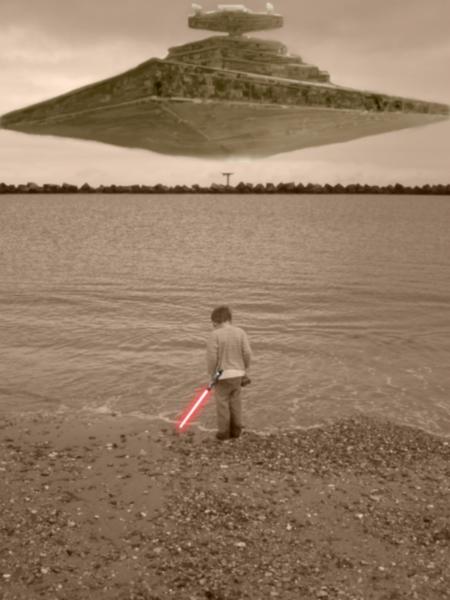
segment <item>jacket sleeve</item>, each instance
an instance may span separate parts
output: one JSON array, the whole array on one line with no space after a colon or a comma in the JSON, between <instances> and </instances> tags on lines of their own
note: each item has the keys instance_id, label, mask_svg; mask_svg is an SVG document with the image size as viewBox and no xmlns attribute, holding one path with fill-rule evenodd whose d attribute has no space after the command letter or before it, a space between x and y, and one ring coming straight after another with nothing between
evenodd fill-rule
<instances>
[{"instance_id":1,"label":"jacket sleeve","mask_svg":"<svg viewBox=\"0 0 450 600\"><path fill-rule=\"evenodd\" d=\"M242 339L242 352L245 368L247 371L249 368L251 363L252 355L250 344L247 336L245 332L243 332Z\"/></svg>"},{"instance_id":2,"label":"jacket sleeve","mask_svg":"<svg viewBox=\"0 0 450 600\"><path fill-rule=\"evenodd\" d=\"M207 342L206 357L207 367L207 371L209 376L213 376L217 370L218 364L218 342L216 336L212 333L209 337Z\"/></svg>"}]
</instances>

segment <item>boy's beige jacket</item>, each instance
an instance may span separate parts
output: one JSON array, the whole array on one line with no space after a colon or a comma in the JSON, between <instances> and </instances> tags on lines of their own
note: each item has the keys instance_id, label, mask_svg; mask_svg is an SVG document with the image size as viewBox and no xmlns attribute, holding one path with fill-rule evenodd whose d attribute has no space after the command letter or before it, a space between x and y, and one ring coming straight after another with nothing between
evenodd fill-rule
<instances>
[{"instance_id":1,"label":"boy's beige jacket","mask_svg":"<svg viewBox=\"0 0 450 600\"><path fill-rule=\"evenodd\" d=\"M217 369L223 370L220 380L243 376L249 368L252 356L252 353L247 335L242 329L227 322L218 327L211 333L207 343L207 368L209 376L213 376Z\"/></svg>"}]
</instances>

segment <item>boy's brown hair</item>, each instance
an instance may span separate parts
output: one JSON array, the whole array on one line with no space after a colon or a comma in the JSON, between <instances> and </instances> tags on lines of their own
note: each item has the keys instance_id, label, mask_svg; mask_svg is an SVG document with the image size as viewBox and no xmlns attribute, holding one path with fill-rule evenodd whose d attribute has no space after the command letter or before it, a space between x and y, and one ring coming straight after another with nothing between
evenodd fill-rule
<instances>
[{"instance_id":1,"label":"boy's brown hair","mask_svg":"<svg viewBox=\"0 0 450 600\"><path fill-rule=\"evenodd\" d=\"M214 309L211 314L211 322L220 324L229 321L231 322L232 318L232 314L230 308L227 306L219 306Z\"/></svg>"}]
</instances>

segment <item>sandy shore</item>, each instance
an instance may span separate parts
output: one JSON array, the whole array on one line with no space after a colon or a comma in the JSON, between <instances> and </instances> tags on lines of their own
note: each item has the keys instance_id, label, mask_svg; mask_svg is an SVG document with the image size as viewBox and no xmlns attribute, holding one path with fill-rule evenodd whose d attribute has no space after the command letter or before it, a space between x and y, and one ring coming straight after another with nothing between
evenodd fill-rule
<instances>
[{"instance_id":1,"label":"sandy shore","mask_svg":"<svg viewBox=\"0 0 450 600\"><path fill-rule=\"evenodd\" d=\"M107 415L81 415L4 417L0 418L0 599L5 600L39 598L77 600L98 599L163 600L170 598L191 600L284 599L445 600L450 588L450 443L414 429L367 418L346 420L321 429L266 436L247 432L238 440L222 443L196 430L180 436L161 423Z\"/></svg>"}]
</instances>

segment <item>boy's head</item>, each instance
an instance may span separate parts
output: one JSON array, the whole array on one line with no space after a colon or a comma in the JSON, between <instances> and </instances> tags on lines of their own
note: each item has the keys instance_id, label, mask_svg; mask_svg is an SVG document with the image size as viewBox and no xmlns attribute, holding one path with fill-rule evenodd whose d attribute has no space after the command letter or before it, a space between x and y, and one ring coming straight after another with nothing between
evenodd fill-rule
<instances>
[{"instance_id":1,"label":"boy's head","mask_svg":"<svg viewBox=\"0 0 450 600\"><path fill-rule=\"evenodd\" d=\"M220 325L226 322L232 322L232 314L230 308L227 306L219 306L214 309L211 314L211 320L214 326Z\"/></svg>"}]
</instances>

